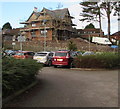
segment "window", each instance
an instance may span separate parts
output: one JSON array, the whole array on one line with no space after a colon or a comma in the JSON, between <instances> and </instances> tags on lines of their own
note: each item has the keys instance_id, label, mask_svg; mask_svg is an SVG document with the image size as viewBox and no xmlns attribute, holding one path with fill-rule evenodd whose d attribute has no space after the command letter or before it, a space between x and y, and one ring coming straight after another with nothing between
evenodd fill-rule
<instances>
[{"instance_id":1,"label":"window","mask_svg":"<svg viewBox=\"0 0 120 109\"><path fill-rule=\"evenodd\" d=\"M35 56L46 56L48 54L46 53L36 53Z\"/></svg>"},{"instance_id":2,"label":"window","mask_svg":"<svg viewBox=\"0 0 120 109\"><path fill-rule=\"evenodd\" d=\"M32 31L31 34L32 37L36 37L36 35L35 31Z\"/></svg>"},{"instance_id":3,"label":"window","mask_svg":"<svg viewBox=\"0 0 120 109\"><path fill-rule=\"evenodd\" d=\"M36 27L36 23L34 22L32 22L31 26L34 27Z\"/></svg>"},{"instance_id":4,"label":"window","mask_svg":"<svg viewBox=\"0 0 120 109\"><path fill-rule=\"evenodd\" d=\"M89 33L94 33L92 31Z\"/></svg>"},{"instance_id":5,"label":"window","mask_svg":"<svg viewBox=\"0 0 120 109\"><path fill-rule=\"evenodd\" d=\"M44 37L46 35L47 37L47 30L41 30L41 37Z\"/></svg>"},{"instance_id":6,"label":"window","mask_svg":"<svg viewBox=\"0 0 120 109\"><path fill-rule=\"evenodd\" d=\"M24 53L24 55L34 56L35 53L33 52L28 52Z\"/></svg>"},{"instance_id":7,"label":"window","mask_svg":"<svg viewBox=\"0 0 120 109\"><path fill-rule=\"evenodd\" d=\"M36 27L36 23L35 25L33 22L32 27Z\"/></svg>"},{"instance_id":8,"label":"window","mask_svg":"<svg viewBox=\"0 0 120 109\"><path fill-rule=\"evenodd\" d=\"M18 53L15 54L18 55L20 56L25 54L23 53L18 52Z\"/></svg>"},{"instance_id":9,"label":"window","mask_svg":"<svg viewBox=\"0 0 120 109\"><path fill-rule=\"evenodd\" d=\"M105 40L105 42L109 42L109 40Z\"/></svg>"},{"instance_id":10,"label":"window","mask_svg":"<svg viewBox=\"0 0 120 109\"><path fill-rule=\"evenodd\" d=\"M49 56L53 56L53 53L49 53L48 57Z\"/></svg>"},{"instance_id":11,"label":"window","mask_svg":"<svg viewBox=\"0 0 120 109\"><path fill-rule=\"evenodd\" d=\"M47 20L45 19L44 20L43 19L41 23L43 26L46 25Z\"/></svg>"},{"instance_id":12,"label":"window","mask_svg":"<svg viewBox=\"0 0 120 109\"><path fill-rule=\"evenodd\" d=\"M63 56L67 56L67 53L57 52L56 51L55 56L59 56L62 57Z\"/></svg>"}]
</instances>

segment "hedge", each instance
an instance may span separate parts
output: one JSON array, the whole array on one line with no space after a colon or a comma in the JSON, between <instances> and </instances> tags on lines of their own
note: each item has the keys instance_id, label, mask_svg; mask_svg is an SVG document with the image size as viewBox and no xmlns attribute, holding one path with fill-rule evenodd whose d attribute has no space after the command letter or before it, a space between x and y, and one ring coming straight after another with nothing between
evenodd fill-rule
<instances>
[{"instance_id":1,"label":"hedge","mask_svg":"<svg viewBox=\"0 0 120 109\"><path fill-rule=\"evenodd\" d=\"M116 69L120 68L120 55L117 53L107 52L109 53L102 53L93 55L83 56L79 56L74 59L74 63L75 67L80 68L102 68L113 69L118 68Z\"/></svg>"},{"instance_id":2,"label":"hedge","mask_svg":"<svg viewBox=\"0 0 120 109\"><path fill-rule=\"evenodd\" d=\"M37 63L35 60L29 59L16 59L9 57L4 57L2 60L2 94L3 98L8 96L13 93L25 87L33 82L36 78L35 78L38 71L42 68L42 64Z\"/></svg>"}]
</instances>

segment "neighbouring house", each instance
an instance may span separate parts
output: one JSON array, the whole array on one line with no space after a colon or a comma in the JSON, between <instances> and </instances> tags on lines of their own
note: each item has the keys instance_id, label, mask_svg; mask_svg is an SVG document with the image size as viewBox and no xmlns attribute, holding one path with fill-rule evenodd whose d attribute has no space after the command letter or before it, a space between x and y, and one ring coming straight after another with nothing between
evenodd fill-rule
<instances>
[{"instance_id":1,"label":"neighbouring house","mask_svg":"<svg viewBox=\"0 0 120 109\"><path fill-rule=\"evenodd\" d=\"M116 40L120 40L120 31L116 32L111 35L111 39L112 38Z\"/></svg>"},{"instance_id":2,"label":"neighbouring house","mask_svg":"<svg viewBox=\"0 0 120 109\"><path fill-rule=\"evenodd\" d=\"M120 41L120 31L113 33L110 37L112 42L116 43L118 45Z\"/></svg>"},{"instance_id":3,"label":"neighbouring house","mask_svg":"<svg viewBox=\"0 0 120 109\"><path fill-rule=\"evenodd\" d=\"M98 28L93 28L89 29L77 29L77 34L78 32L79 37L85 38L94 37L92 36L96 37L100 37L100 29ZM102 32L101 36L104 36L104 33L101 29L101 34Z\"/></svg>"},{"instance_id":4,"label":"neighbouring house","mask_svg":"<svg viewBox=\"0 0 120 109\"><path fill-rule=\"evenodd\" d=\"M12 41L13 39L13 35L16 39L19 34L20 30L20 28L14 28L12 29L8 29L2 30L2 40L7 41Z\"/></svg>"},{"instance_id":5,"label":"neighbouring house","mask_svg":"<svg viewBox=\"0 0 120 109\"><path fill-rule=\"evenodd\" d=\"M71 16L70 15L69 10L67 8L54 10L49 10L45 8L43 8L41 12L39 12L35 9L30 16L27 21L23 22L20 23L22 24L26 24L23 26L25 27L20 30L21 32L25 32L26 33L25 35L28 40L44 40L45 38L46 42L48 40L65 40L71 38L73 33L74 33L74 30L72 26L75 26L72 22L73 17Z\"/></svg>"}]
</instances>

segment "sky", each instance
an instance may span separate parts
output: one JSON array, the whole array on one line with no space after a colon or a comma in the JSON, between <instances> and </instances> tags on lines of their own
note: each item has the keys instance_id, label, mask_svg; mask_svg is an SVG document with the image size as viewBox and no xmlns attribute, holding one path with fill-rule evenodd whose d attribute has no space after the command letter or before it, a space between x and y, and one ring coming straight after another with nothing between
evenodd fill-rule
<instances>
[{"instance_id":1,"label":"sky","mask_svg":"<svg viewBox=\"0 0 120 109\"><path fill-rule=\"evenodd\" d=\"M50 0L44 0L44 3L43 0L12 0L0 0L0 27L1 29L3 25L8 22L11 24L12 28L17 28L25 26L19 23L25 21L29 18L29 17L33 11L34 7L37 7L39 12L40 11L41 11L43 7L44 7L48 9L53 9L51 10L57 9L57 7L59 3L64 6L61 8L68 8L70 12L71 16L75 17L75 19L73 19L73 23L77 25L76 28L78 29L82 29L87 25L90 23L86 22L80 22L79 19L82 18L79 14L82 12L82 9L80 5L79 4L81 0ZM111 33L117 32L118 30L118 24L117 17L111 16ZM102 24L103 24L102 28L106 35L107 33L107 23L106 19L102 19ZM97 22L95 23L94 21L93 25L94 24L96 28L99 28L99 26Z\"/></svg>"}]
</instances>

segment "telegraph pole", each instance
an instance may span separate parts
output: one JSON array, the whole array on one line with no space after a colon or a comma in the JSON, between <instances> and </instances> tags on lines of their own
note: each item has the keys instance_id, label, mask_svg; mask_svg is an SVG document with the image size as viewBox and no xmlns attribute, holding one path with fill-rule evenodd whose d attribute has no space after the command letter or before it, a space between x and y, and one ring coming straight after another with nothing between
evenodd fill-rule
<instances>
[{"instance_id":1,"label":"telegraph pole","mask_svg":"<svg viewBox=\"0 0 120 109\"><path fill-rule=\"evenodd\" d=\"M89 52L90 50L90 34L89 36Z\"/></svg>"},{"instance_id":2,"label":"telegraph pole","mask_svg":"<svg viewBox=\"0 0 120 109\"><path fill-rule=\"evenodd\" d=\"M44 51L46 51L46 24L45 13L45 9L44 11Z\"/></svg>"}]
</instances>

